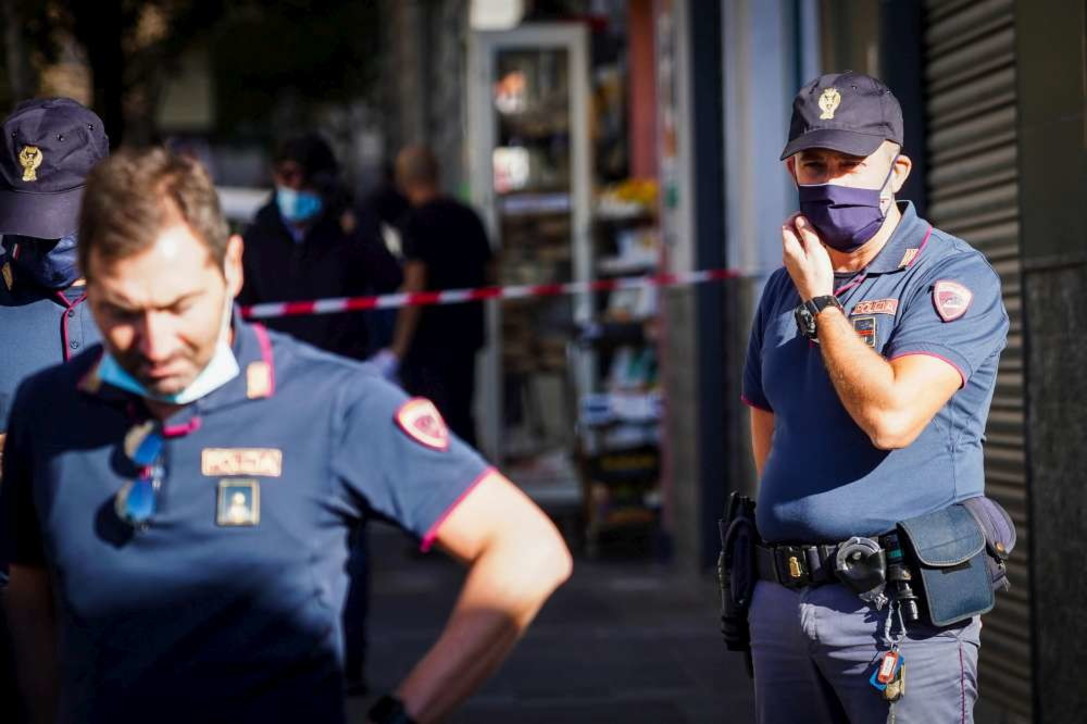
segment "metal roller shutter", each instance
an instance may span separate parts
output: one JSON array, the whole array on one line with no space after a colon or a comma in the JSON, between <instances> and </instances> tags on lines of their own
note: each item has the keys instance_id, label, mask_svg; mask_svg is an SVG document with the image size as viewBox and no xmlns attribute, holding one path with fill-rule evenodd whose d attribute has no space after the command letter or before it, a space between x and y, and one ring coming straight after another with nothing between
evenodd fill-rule
<instances>
[{"instance_id":1,"label":"metal roller shutter","mask_svg":"<svg viewBox=\"0 0 1087 724\"><path fill-rule=\"evenodd\" d=\"M1005 303L1012 322L1007 347L1003 354L987 430L986 473L988 494L1000 501L1015 519L1020 538L1009 565L1012 591L999 595L996 609L984 619L980 676L981 697L1005 711L1031 719L1031 663L1027 499L1024 428L1023 335L1019 241L1014 23L1013 0L926 0L925 65L929 218L937 226L964 239L986 254L1002 280Z\"/></svg>"}]
</instances>

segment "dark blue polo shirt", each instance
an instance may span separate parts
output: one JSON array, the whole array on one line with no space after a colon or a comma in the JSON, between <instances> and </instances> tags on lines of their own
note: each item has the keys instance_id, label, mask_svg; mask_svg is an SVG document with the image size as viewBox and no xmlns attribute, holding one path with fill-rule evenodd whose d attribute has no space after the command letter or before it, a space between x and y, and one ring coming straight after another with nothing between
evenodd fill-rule
<instances>
[{"instance_id":1,"label":"dark blue polo shirt","mask_svg":"<svg viewBox=\"0 0 1087 724\"><path fill-rule=\"evenodd\" d=\"M0 280L0 400L0 434L6 430L11 403L18 384L28 376L78 354L99 341L100 336L87 306L83 301L83 286L70 288L62 292L46 289L20 278L16 270L11 269L13 284L9 290L5 281ZM0 257L0 267L5 263Z\"/></svg>"},{"instance_id":2,"label":"dark blue polo shirt","mask_svg":"<svg viewBox=\"0 0 1087 724\"><path fill-rule=\"evenodd\" d=\"M911 203L902 203L903 218L884 248L863 272L839 279L838 297L857 333L887 360L913 354L932 355L956 367L964 383L909 447L892 451L878 450L845 410L828 377L819 347L799 334L792 312L801 300L785 268L778 269L767 282L753 325L744 376L744 399L751 405L774 412L774 437L760 483L756 520L763 538L777 542L826 542L887 532L898 522L983 493L983 443L985 423L994 389L999 355L1005 344L1009 324L1002 300L999 278L982 254L959 239L935 229L917 215Z\"/></svg>"},{"instance_id":3,"label":"dark blue polo shirt","mask_svg":"<svg viewBox=\"0 0 1087 724\"><path fill-rule=\"evenodd\" d=\"M114 514L115 493L137 473L122 451L122 441L143 407L135 398L97 380L98 348L29 379L18 391L4 464L2 532L13 564L47 567L53 578L62 630L62 722L340 722L344 719L340 614L347 585L348 530L366 516L389 519L426 542L449 511L491 468L459 440L435 436L433 426L409 434L401 412L411 404L400 390L383 381L371 366L324 353L291 338L236 322L235 351L242 375L167 420L166 472L152 526L136 533Z\"/></svg>"}]
</instances>

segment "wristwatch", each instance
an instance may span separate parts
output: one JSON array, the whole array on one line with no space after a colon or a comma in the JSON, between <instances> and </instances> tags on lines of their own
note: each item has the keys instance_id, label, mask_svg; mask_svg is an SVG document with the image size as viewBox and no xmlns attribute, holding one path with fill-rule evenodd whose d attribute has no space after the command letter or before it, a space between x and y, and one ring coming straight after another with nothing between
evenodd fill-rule
<instances>
[{"instance_id":1,"label":"wristwatch","mask_svg":"<svg viewBox=\"0 0 1087 724\"><path fill-rule=\"evenodd\" d=\"M368 713L368 720L374 724L417 724L415 720L408 714L401 700L391 695L384 695L371 707Z\"/></svg>"},{"instance_id":2,"label":"wristwatch","mask_svg":"<svg viewBox=\"0 0 1087 724\"><path fill-rule=\"evenodd\" d=\"M813 340L817 340L816 316L827 307L835 307L840 310L844 309L835 295L822 295L803 302L796 307L794 314L798 329L801 335Z\"/></svg>"}]
</instances>

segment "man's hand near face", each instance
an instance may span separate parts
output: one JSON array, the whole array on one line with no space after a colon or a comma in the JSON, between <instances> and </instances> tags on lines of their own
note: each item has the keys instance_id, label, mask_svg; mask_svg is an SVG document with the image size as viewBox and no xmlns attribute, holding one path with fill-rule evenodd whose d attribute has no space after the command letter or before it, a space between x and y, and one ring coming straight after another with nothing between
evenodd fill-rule
<instances>
[{"instance_id":1,"label":"man's hand near face","mask_svg":"<svg viewBox=\"0 0 1087 724\"><path fill-rule=\"evenodd\" d=\"M783 254L783 262L800 295L801 301L806 301L819 296L830 295L834 293L834 272L830 256L809 221L799 213L789 217L782 228Z\"/></svg>"}]
</instances>

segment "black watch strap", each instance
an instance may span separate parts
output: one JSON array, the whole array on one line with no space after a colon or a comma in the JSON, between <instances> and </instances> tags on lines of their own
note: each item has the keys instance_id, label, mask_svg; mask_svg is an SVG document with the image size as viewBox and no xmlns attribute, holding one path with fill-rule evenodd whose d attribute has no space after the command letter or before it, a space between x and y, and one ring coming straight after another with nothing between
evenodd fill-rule
<instances>
[{"instance_id":1,"label":"black watch strap","mask_svg":"<svg viewBox=\"0 0 1087 724\"><path fill-rule=\"evenodd\" d=\"M391 695L384 695L375 702L368 712L368 719L375 724L417 724L415 720L408 714L401 700Z\"/></svg>"},{"instance_id":2,"label":"black watch strap","mask_svg":"<svg viewBox=\"0 0 1087 724\"><path fill-rule=\"evenodd\" d=\"M842 311L842 306L835 295L822 295L802 302L795 310L794 314L798 329L801 335L817 342L817 333L816 318L826 307L835 307Z\"/></svg>"},{"instance_id":3,"label":"black watch strap","mask_svg":"<svg viewBox=\"0 0 1087 724\"><path fill-rule=\"evenodd\" d=\"M842 311L843 307L835 295L821 295L813 298L804 302L803 303L813 317L817 316L820 312L827 308L833 306Z\"/></svg>"}]
</instances>

